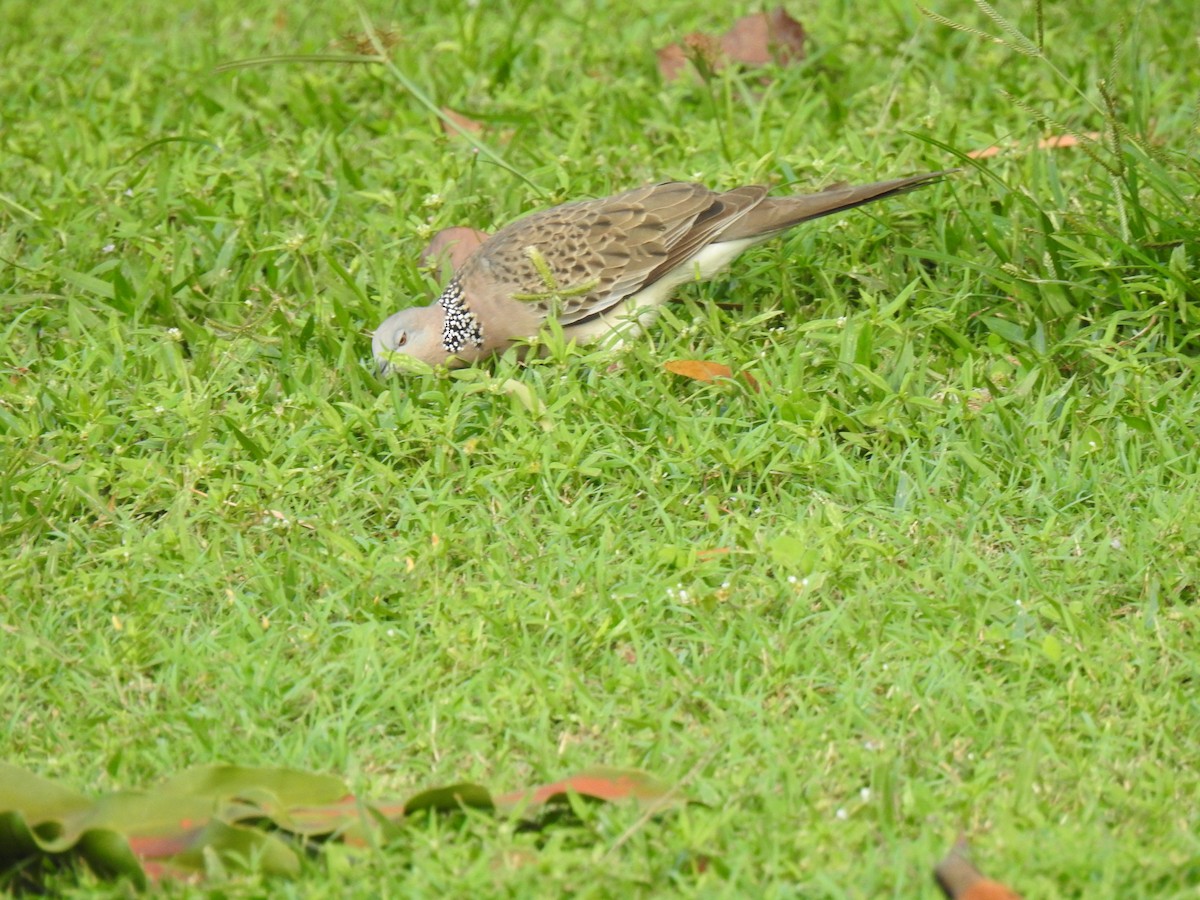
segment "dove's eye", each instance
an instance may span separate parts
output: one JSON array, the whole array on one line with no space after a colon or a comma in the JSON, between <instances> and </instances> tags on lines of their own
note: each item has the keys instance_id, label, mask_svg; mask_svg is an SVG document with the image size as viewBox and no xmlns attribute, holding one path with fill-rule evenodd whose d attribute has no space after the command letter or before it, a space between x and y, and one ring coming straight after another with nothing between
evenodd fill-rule
<instances>
[{"instance_id":1,"label":"dove's eye","mask_svg":"<svg viewBox=\"0 0 1200 900\"><path fill-rule=\"evenodd\" d=\"M406 332L400 330L395 337L395 347L398 348L405 346L408 341L408 336Z\"/></svg>"}]
</instances>

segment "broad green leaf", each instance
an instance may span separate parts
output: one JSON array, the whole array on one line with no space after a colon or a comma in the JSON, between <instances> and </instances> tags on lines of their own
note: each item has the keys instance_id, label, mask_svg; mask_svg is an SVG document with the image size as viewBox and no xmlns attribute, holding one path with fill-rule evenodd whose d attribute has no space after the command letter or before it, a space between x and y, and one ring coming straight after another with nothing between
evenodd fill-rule
<instances>
[{"instance_id":1,"label":"broad green leaf","mask_svg":"<svg viewBox=\"0 0 1200 900\"><path fill-rule=\"evenodd\" d=\"M409 816L421 811L429 810L436 811L454 811L466 807L480 809L492 809L496 805L488 791L479 785L468 783L463 783L427 790L419 793L406 801L403 809L404 815Z\"/></svg>"},{"instance_id":2,"label":"broad green leaf","mask_svg":"<svg viewBox=\"0 0 1200 900\"><path fill-rule=\"evenodd\" d=\"M658 809L683 803L668 787L642 772L595 768L543 786L512 792L497 800L481 785L465 783L424 790L405 801L366 802L349 794L342 779L290 769L210 765L187 770L144 792L115 792L92 800L14 766L0 764L0 873L40 856L75 855L101 878L127 877L138 887L165 877L220 878L245 870L292 877L300 872L300 858L286 837L333 836L352 848L369 844L371 830L381 831L388 840L399 838L405 819L421 811L500 810L533 816L549 803L581 797L603 801L634 800Z\"/></svg>"},{"instance_id":3,"label":"broad green leaf","mask_svg":"<svg viewBox=\"0 0 1200 900\"><path fill-rule=\"evenodd\" d=\"M71 814L87 808L91 803L86 797L16 766L0 761L0 812L15 811L22 813L25 819L34 825Z\"/></svg>"}]
</instances>

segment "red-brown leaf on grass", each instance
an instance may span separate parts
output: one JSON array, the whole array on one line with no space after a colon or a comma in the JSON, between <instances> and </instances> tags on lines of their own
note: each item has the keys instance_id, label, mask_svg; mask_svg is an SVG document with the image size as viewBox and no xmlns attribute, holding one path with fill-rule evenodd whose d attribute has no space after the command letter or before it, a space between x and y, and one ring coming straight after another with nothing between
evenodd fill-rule
<instances>
[{"instance_id":1,"label":"red-brown leaf on grass","mask_svg":"<svg viewBox=\"0 0 1200 900\"><path fill-rule=\"evenodd\" d=\"M752 66L762 66L774 62L785 64L803 59L805 55L806 32L802 24L791 17L783 7L778 7L770 12L750 15L738 19L720 40L721 49L731 60Z\"/></svg>"},{"instance_id":2,"label":"red-brown leaf on grass","mask_svg":"<svg viewBox=\"0 0 1200 900\"><path fill-rule=\"evenodd\" d=\"M470 256L489 236L487 232L463 226L456 226L440 230L420 253L420 262L422 266L438 267L444 262L448 262L453 270L458 270Z\"/></svg>"},{"instance_id":3,"label":"red-brown leaf on grass","mask_svg":"<svg viewBox=\"0 0 1200 900\"><path fill-rule=\"evenodd\" d=\"M484 787L467 783L431 788L404 801L369 802L350 795L341 779L294 770L207 765L187 770L146 792L121 791L92 800L15 766L0 763L0 877L40 857L81 859L100 878L124 877L141 887L161 878L200 879L214 867L241 872L249 865L266 874L293 876L300 872L299 846L315 837L341 840L348 847L374 846L372 831L394 837L407 818L421 811L453 811L469 808L517 812L533 824L545 805L573 794L602 801L636 800L648 806L647 815L687 803L677 792L638 771L592 769L548 785L513 792L494 800Z\"/></svg>"},{"instance_id":4,"label":"red-brown leaf on grass","mask_svg":"<svg viewBox=\"0 0 1200 900\"><path fill-rule=\"evenodd\" d=\"M663 363L663 368L670 372L698 381L709 382L721 378L733 378L733 373L729 366L721 363L699 360L670 360Z\"/></svg>"},{"instance_id":5,"label":"red-brown leaf on grass","mask_svg":"<svg viewBox=\"0 0 1200 900\"><path fill-rule=\"evenodd\" d=\"M735 375L729 366L721 363L702 360L670 360L663 363L663 368L672 373L698 381L705 382L711 382L720 378L734 379ZM756 392L760 390L757 380L747 371L738 372L736 377L742 378L749 387Z\"/></svg>"},{"instance_id":6,"label":"red-brown leaf on grass","mask_svg":"<svg viewBox=\"0 0 1200 900\"><path fill-rule=\"evenodd\" d=\"M472 119L448 107L442 107L440 111L443 117L439 117L439 122L442 132L452 138L457 138L476 145L478 149L480 139L471 139L475 136L486 132L489 140L503 144L507 144L513 138L514 128L499 128L487 123Z\"/></svg>"},{"instance_id":7,"label":"red-brown leaf on grass","mask_svg":"<svg viewBox=\"0 0 1200 900\"><path fill-rule=\"evenodd\" d=\"M971 159L984 159L991 158L1000 154L1002 150L1000 146L995 143L987 147L977 150L967 151L966 156Z\"/></svg>"},{"instance_id":8,"label":"red-brown leaf on grass","mask_svg":"<svg viewBox=\"0 0 1200 900\"><path fill-rule=\"evenodd\" d=\"M231 869L240 869L252 860L259 871L272 875L295 876L300 872L300 859L295 849L287 843L285 832L273 833L257 827L232 824L215 817L203 824L172 836L153 835L125 835L125 840L145 872L147 863L157 863L162 867L155 870L166 873L182 871L199 875L207 870L210 858L216 858Z\"/></svg>"},{"instance_id":9,"label":"red-brown leaf on grass","mask_svg":"<svg viewBox=\"0 0 1200 900\"><path fill-rule=\"evenodd\" d=\"M1050 149L1067 148L1077 146L1087 141L1097 141L1103 136L1098 132L1089 132L1078 136L1073 134L1055 135L1040 139L1037 145L1038 149Z\"/></svg>"},{"instance_id":10,"label":"red-brown leaf on grass","mask_svg":"<svg viewBox=\"0 0 1200 900\"><path fill-rule=\"evenodd\" d=\"M786 65L805 58L806 33L804 27L781 6L769 12L754 14L739 18L720 38L698 32L687 35L682 43L668 46L657 51L658 67L663 80L673 80L683 73L689 59L703 75L705 68L715 72L730 63L759 67L772 63Z\"/></svg>"},{"instance_id":11,"label":"red-brown leaf on grass","mask_svg":"<svg viewBox=\"0 0 1200 900\"><path fill-rule=\"evenodd\" d=\"M528 815L550 802L565 798L572 793L585 797L610 802L631 800L648 805L666 804L671 794L670 787L641 771L597 768L539 787L507 793L496 798L496 808L507 811L517 809Z\"/></svg>"},{"instance_id":12,"label":"red-brown leaf on grass","mask_svg":"<svg viewBox=\"0 0 1200 900\"><path fill-rule=\"evenodd\" d=\"M947 898L951 900L1021 900L1020 895L1004 885L986 878L974 867L969 858L969 848L964 838L960 836L953 847L934 869L935 880Z\"/></svg>"},{"instance_id":13,"label":"red-brown leaf on grass","mask_svg":"<svg viewBox=\"0 0 1200 900\"><path fill-rule=\"evenodd\" d=\"M442 106L441 113L464 131L473 134L477 134L483 131L485 126L481 123L459 113L448 107ZM459 132L442 118L441 126L444 133L452 137L458 136Z\"/></svg>"},{"instance_id":14,"label":"red-brown leaf on grass","mask_svg":"<svg viewBox=\"0 0 1200 900\"><path fill-rule=\"evenodd\" d=\"M742 370L738 376L745 380L747 384L753 391L758 392L760 391L760 387L756 378L748 371Z\"/></svg>"},{"instance_id":15,"label":"red-brown leaf on grass","mask_svg":"<svg viewBox=\"0 0 1200 900\"><path fill-rule=\"evenodd\" d=\"M1086 140L1096 141L1101 138L1100 132L1088 132L1078 136L1070 134L1050 136L1039 140L1035 146L1037 150L1060 149L1078 146ZM994 157L1007 150L1017 150L1024 149L1025 145L1013 142L1003 147L995 144L985 148L968 152L967 157L973 159L984 159Z\"/></svg>"},{"instance_id":16,"label":"red-brown leaf on grass","mask_svg":"<svg viewBox=\"0 0 1200 900\"><path fill-rule=\"evenodd\" d=\"M671 81L678 77L686 68L687 56L682 46L678 44L671 44L656 51L659 72L664 81Z\"/></svg>"}]
</instances>

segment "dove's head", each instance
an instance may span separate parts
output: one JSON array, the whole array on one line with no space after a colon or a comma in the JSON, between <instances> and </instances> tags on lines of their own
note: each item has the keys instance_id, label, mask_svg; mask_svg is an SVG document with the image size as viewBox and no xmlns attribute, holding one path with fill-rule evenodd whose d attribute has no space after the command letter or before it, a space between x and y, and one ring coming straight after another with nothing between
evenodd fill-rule
<instances>
[{"instance_id":1,"label":"dove's head","mask_svg":"<svg viewBox=\"0 0 1200 900\"><path fill-rule=\"evenodd\" d=\"M373 336L373 354L381 374L405 371L409 368L422 369L422 363L428 366L451 363L452 355L444 346L445 309L436 304L428 306L405 309L390 316L378 327Z\"/></svg>"}]
</instances>

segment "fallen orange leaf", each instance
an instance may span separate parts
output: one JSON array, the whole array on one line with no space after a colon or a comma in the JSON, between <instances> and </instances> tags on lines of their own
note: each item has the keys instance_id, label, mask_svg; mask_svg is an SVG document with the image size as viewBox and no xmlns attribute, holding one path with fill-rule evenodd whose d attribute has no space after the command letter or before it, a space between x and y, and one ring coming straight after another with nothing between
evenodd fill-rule
<instances>
[{"instance_id":1,"label":"fallen orange leaf","mask_svg":"<svg viewBox=\"0 0 1200 900\"><path fill-rule=\"evenodd\" d=\"M720 47L731 60L753 66L762 66L773 62L786 63L804 58L806 35L803 25L791 17L783 7L778 7L771 12L749 15L738 19L734 24L720 39Z\"/></svg>"},{"instance_id":2,"label":"fallen orange leaf","mask_svg":"<svg viewBox=\"0 0 1200 900\"><path fill-rule=\"evenodd\" d=\"M688 805L679 785L671 786L641 771L598 768L581 772L551 783L494 797L480 785L461 783L427 789L402 801L371 802L349 794L340 779L293 770L220 765L196 767L175 775L148 791L122 791L93 799L0 760L0 856L5 864L16 862L23 866L35 858L61 859L64 853L84 861L101 878L125 877L140 888L168 877L193 882L203 878L211 860L219 860L233 871L250 859L265 874L293 877L300 873L299 845L288 838L327 838L355 846L375 845L370 829L385 819L394 827L418 813L471 809L519 814L533 827L545 826L539 818L546 805L576 795L606 802L629 801L643 805L646 816Z\"/></svg>"},{"instance_id":3,"label":"fallen orange leaf","mask_svg":"<svg viewBox=\"0 0 1200 900\"><path fill-rule=\"evenodd\" d=\"M721 363L701 360L671 360L663 363L663 368L672 373L698 381L705 382L711 382L721 378L734 379L735 375L729 366ZM757 380L748 371L742 371L736 375L742 378L749 387L756 392L760 390Z\"/></svg>"},{"instance_id":4,"label":"fallen orange leaf","mask_svg":"<svg viewBox=\"0 0 1200 900\"><path fill-rule=\"evenodd\" d=\"M570 793L605 801L633 800L653 804L664 802L672 795L668 786L641 772L597 768L574 775L556 782L528 790L511 792L495 798L496 805L502 809L526 805L539 806Z\"/></svg>"},{"instance_id":5,"label":"fallen orange leaf","mask_svg":"<svg viewBox=\"0 0 1200 900\"><path fill-rule=\"evenodd\" d=\"M672 373L703 382L710 382L720 378L732 378L733 374L729 366L719 363L700 360L670 360L663 363L663 368Z\"/></svg>"},{"instance_id":6,"label":"fallen orange leaf","mask_svg":"<svg viewBox=\"0 0 1200 900\"><path fill-rule=\"evenodd\" d=\"M661 77L666 81L671 81L678 77L686 65L687 59L684 49L678 44L673 44L656 51L658 62L658 67Z\"/></svg>"},{"instance_id":7,"label":"fallen orange leaf","mask_svg":"<svg viewBox=\"0 0 1200 900\"><path fill-rule=\"evenodd\" d=\"M670 45L657 51L659 71L664 80L673 80L681 75L689 58L697 68L718 71L730 62L758 68L770 63L787 64L805 57L806 32L801 23L793 18L781 6L768 13L757 13L739 18L720 38L700 32L688 34L682 43Z\"/></svg>"},{"instance_id":8,"label":"fallen orange leaf","mask_svg":"<svg viewBox=\"0 0 1200 900\"><path fill-rule=\"evenodd\" d=\"M484 130L483 124L467 117L447 107L442 107L441 111L444 116L464 131L475 134ZM458 132L443 119L441 125L443 132L451 136L457 136Z\"/></svg>"},{"instance_id":9,"label":"fallen orange leaf","mask_svg":"<svg viewBox=\"0 0 1200 900\"><path fill-rule=\"evenodd\" d=\"M1102 136L1097 132L1089 132L1077 137L1071 134L1050 136L1039 140L1035 146L1038 150L1068 148L1080 145L1083 141L1079 137L1089 140L1098 140ZM988 147L968 152L967 157L973 159L984 159L993 157L1008 149L1022 149L1022 144L1011 142L1004 147L994 144Z\"/></svg>"},{"instance_id":10,"label":"fallen orange leaf","mask_svg":"<svg viewBox=\"0 0 1200 900\"><path fill-rule=\"evenodd\" d=\"M1050 149L1076 146L1084 142L1080 138L1085 138L1092 141L1098 140L1101 136L1099 132L1090 132L1083 135L1079 136L1069 134L1052 136L1040 140L1037 145L1039 149Z\"/></svg>"}]
</instances>

